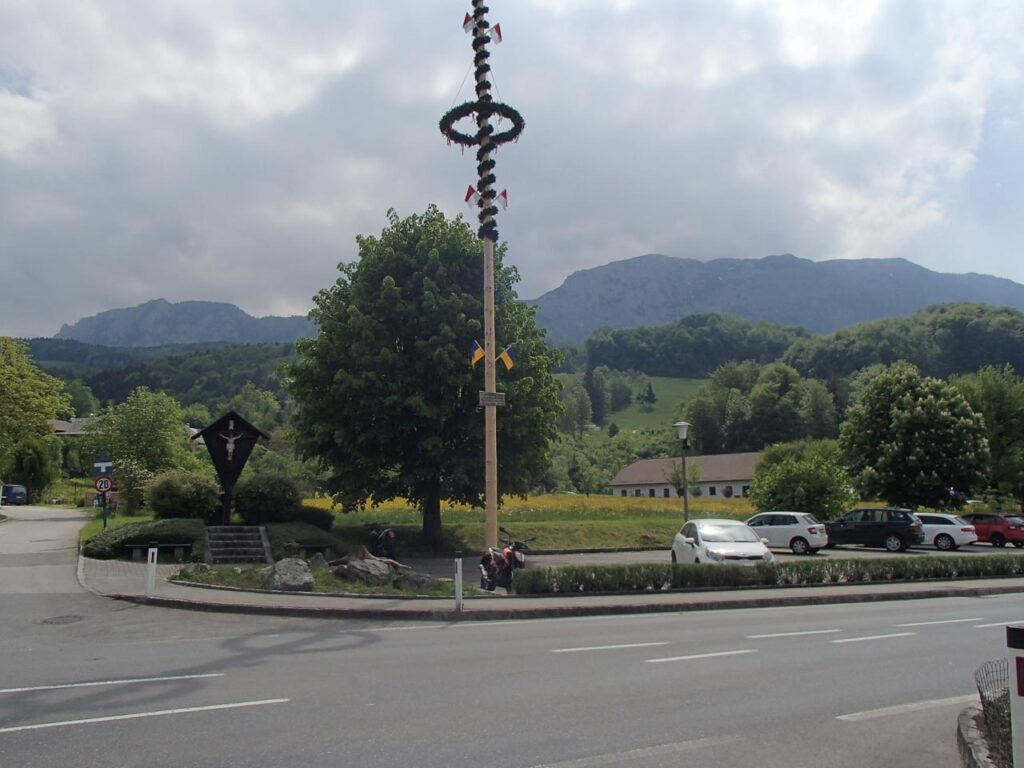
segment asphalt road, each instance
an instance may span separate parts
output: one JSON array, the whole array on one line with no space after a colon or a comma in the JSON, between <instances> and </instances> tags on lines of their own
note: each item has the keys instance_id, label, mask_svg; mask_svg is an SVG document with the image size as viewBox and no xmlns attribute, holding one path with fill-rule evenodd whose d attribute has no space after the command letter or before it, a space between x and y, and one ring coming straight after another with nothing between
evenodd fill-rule
<instances>
[{"instance_id":1,"label":"asphalt road","mask_svg":"<svg viewBox=\"0 0 1024 768\"><path fill-rule=\"evenodd\" d=\"M619 617L399 626L382 622L300 620L181 612L107 601L77 590L67 534L77 523L55 519L39 523L4 523L0 532L0 766L185 766L493 766L513 768L583 768L591 766L764 766L768 768L959 766L954 739L957 712L976 695L972 672L985 660L1005 656L1004 624L1024 621L1024 599L1019 596Z\"/></svg>"}]
</instances>

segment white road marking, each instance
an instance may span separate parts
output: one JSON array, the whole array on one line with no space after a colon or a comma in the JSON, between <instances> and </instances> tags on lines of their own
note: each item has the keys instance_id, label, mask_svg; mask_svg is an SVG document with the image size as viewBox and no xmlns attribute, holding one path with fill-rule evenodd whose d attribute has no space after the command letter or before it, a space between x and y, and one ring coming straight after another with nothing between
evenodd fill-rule
<instances>
[{"instance_id":1,"label":"white road marking","mask_svg":"<svg viewBox=\"0 0 1024 768\"><path fill-rule=\"evenodd\" d=\"M592 766L619 765L627 761L641 760L654 757L670 755L690 750L717 746L741 740L740 736L730 736L726 737L709 737L629 750L615 753L610 753L533 766L530 768L588 768Z\"/></svg>"},{"instance_id":2,"label":"white road marking","mask_svg":"<svg viewBox=\"0 0 1024 768\"><path fill-rule=\"evenodd\" d=\"M646 663L659 663L701 659L708 658L756 653L758 649L742 649L738 650L724 651L664 658L646 659Z\"/></svg>"},{"instance_id":3,"label":"white road marking","mask_svg":"<svg viewBox=\"0 0 1024 768\"><path fill-rule=\"evenodd\" d=\"M757 639L780 638L800 636L828 634L837 633L842 630L837 629L825 629L821 630L797 631L792 632L748 635L746 639Z\"/></svg>"},{"instance_id":4,"label":"white road marking","mask_svg":"<svg viewBox=\"0 0 1024 768\"><path fill-rule=\"evenodd\" d=\"M98 723L173 715L251 707L275 704L287 703L291 700L287 698L273 699L241 702L146 712L63 721L0 728L0 734L67 726Z\"/></svg>"},{"instance_id":5,"label":"white road marking","mask_svg":"<svg viewBox=\"0 0 1024 768\"><path fill-rule=\"evenodd\" d=\"M1018 620L1008 620L991 623L982 624L974 625L975 628L987 628L1000 626L1005 626L1011 624L1020 624L1024 623L1024 619L1020 619Z\"/></svg>"},{"instance_id":6,"label":"white road marking","mask_svg":"<svg viewBox=\"0 0 1024 768\"><path fill-rule=\"evenodd\" d=\"M878 718L909 712L973 702L978 701L978 693L942 699L927 700L865 711L838 716L838 720L853 722Z\"/></svg>"},{"instance_id":7,"label":"white road marking","mask_svg":"<svg viewBox=\"0 0 1024 768\"><path fill-rule=\"evenodd\" d=\"M636 648L645 647L662 646L670 644L667 642L647 642L645 643L624 644L610 645L555 649L551 653L569 653L591 651Z\"/></svg>"},{"instance_id":8,"label":"white road marking","mask_svg":"<svg viewBox=\"0 0 1024 768\"><path fill-rule=\"evenodd\" d=\"M897 633L882 635L869 636L832 640L831 642L836 644L843 643L848 643L866 641L891 638L912 636L916 634L912 632L905 632L901 633Z\"/></svg>"},{"instance_id":9,"label":"white road marking","mask_svg":"<svg viewBox=\"0 0 1024 768\"><path fill-rule=\"evenodd\" d=\"M983 617L973 617L971 618L967 618L919 622L898 624L893 626L901 628L923 626L950 624L961 623L966 623L976 621L981 621Z\"/></svg>"},{"instance_id":10,"label":"white road marking","mask_svg":"<svg viewBox=\"0 0 1024 768\"><path fill-rule=\"evenodd\" d=\"M209 673L207 674L200 674L143 678L135 678L115 680L46 685L16 688L0 689L0 694L19 693L36 691L105 686L139 683L159 682L192 679L224 677L224 673Z\"/></svg>"}]
</instances>

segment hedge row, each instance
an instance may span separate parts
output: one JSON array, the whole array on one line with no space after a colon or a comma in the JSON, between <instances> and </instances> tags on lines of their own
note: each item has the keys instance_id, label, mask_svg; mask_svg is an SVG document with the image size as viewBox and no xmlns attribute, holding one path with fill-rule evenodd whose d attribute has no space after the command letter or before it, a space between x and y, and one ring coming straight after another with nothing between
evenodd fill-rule
<instances>
[{"instance_id":1,"label":"hedge row","mask_svg":"<svg viewBox=\"0 0 1024 768\"><path fill-rule=\"evenodd\" d=\"M937 579L961 579L1018 576L1024 575L1024 557L1013 555L928 557L859 560L833 559L758 565L754 566L645 564L598 566L569 566L554 568L531 568L516 574L514 589L518 594L573 594L593 592L627 592L678 589L815 585Z\"/></svg>"},{"instance_id":2,"label":"hedge row","mask_svg":"<svg viewBox=\"0 0 1024 768\"><path fill-rule=\"evenodd\" d=\"M82 545L82 555L99 559L115 559L127 553L126 544L146 544L153 542L164 544L192 544L190 560L202 560L205 554L206 526L201 520L177 518L108 528L96 534Z\"/></svg>"}]
</instances>

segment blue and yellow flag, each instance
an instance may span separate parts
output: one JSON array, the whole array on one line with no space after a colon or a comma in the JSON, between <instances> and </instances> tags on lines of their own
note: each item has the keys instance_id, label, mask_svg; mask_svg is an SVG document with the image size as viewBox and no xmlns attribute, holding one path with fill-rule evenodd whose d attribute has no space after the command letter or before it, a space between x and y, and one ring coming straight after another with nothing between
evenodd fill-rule
<instances>
[{"instance_id":1,"label":"blue and yellow flag","mask_svg":"<svg viewBox=\"0 0 1024 768\"><path fill-rule=\"evenodd\" d=\"M475 339L471 348L470 361L473 366L485 357L485 351Z\"/></svg>"},{"instance_id":2,"label":"blue and yellow flag","mask_svg":"<svg viewBox=\"0 0 1024 768\"><path fill-rule=\"evenodd\" d=\"M512 345L510 345L498 355L498 359L502 361L505 365L507 370L511 370L515 364L515 360L512 349Z\"/></svg>"}]
</instances>

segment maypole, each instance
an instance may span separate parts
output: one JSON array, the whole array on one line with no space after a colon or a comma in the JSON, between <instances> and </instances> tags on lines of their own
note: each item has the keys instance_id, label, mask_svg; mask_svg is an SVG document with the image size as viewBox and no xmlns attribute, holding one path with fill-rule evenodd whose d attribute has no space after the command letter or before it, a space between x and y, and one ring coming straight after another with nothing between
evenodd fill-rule
<instances>
[{"instance_id":1,"label":"maypole","mask_svg":"<svg viewBox=\"0 0 1024 768\"><path fill-rule=\"evenodd\" d=\"M482 0L472 0L473 15L466 14L463 25L464 29L473 35L472 46L474 53L476 89L476 101L466 102L448 111L440 121L441 132L449 141L465 146L476 146L478 180L474 194L467 195L467 200L474 198L479 209L479 237L483 240L484 260L484 347L485 381L480 400L485 412L485 546L497 546L498 479L496 406L503 401L496 391L496 358L494 290L494 250L498 236L495 218L497 214L493 152L502 144L516 139L525 125L520 114L510 106L494 101L490 93L488 45L492 40L486 15L489 9ZM475 114L477 129L475 135L458 132L455 127L459 120ZM511 121L511 129L497 133L490 122L493 116ZM497 43L501 40L500 25L495 25L494 34Z\"/></svg>"}]
</instances>

